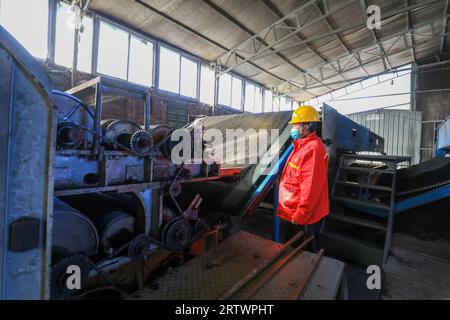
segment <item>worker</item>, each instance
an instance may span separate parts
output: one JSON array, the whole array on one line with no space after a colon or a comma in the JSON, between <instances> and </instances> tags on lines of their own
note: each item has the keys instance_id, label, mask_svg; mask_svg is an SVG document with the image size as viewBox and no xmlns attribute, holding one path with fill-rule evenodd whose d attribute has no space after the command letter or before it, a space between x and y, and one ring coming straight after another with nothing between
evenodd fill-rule
<instances>
[{"instance_id":1,"label":"worker","mask_svg":"<svg viewBox=\"0 0 450 320\"><path fill-rule=\"evenodd\" d=\"M315 238L308 247L312 251L316 251L316 239L320 230L320 224L322 220L329 212L329 202L327 170L328 164L328 156L321 138L317 135L321 122L319 114L312 106L301 106L293 112L292 120L288 123L292 124L291 134L294 149L288 158L279 183L279 205L277 211L277 216L286 221L285 236L286 242L302 229L307 237L314 234Z\"/></svg>"}]
</instances>

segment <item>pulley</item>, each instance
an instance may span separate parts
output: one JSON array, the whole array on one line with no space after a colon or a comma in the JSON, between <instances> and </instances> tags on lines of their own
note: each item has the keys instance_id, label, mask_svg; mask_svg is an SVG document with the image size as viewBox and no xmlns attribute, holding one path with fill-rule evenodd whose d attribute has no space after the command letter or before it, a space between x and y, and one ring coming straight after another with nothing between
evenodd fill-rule
<instances>
[{"instance_id":1,"label":"pulley","mask_svg":"<svg viewBox=\"0 0 450 320\"><path fill-rule=\"evenodd\" d=\"M181 217L176 217L168 222L164 227L162 233L162 242L168 247L175 251L184 251L191 241L192 233L192 228L188 221Z\"/></svg>"}]
</instances>

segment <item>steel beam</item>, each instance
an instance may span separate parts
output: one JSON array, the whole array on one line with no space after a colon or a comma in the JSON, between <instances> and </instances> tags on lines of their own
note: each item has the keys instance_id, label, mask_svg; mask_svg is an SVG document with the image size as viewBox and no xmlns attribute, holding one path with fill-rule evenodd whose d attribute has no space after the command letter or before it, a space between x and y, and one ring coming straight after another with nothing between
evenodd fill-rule
<instances>
[{"instance_id":1,"label":"steel beam","mask_svg":"<svg viewBox=\"0 0 450 320\"><path fill-rule=\"evenodd\" d=\"M425 25L430 25L435 22L436 18L433 18L415 26L415 27L406 31L412 33L418 28ZM436 41L436 36L438 39L440 34L436 33L430 36L433 38L428 38L428 40L420 42L415 42L415 47L431 41ZM351 57L353 56L343 55L330 62L336 64L353 58ZM362 48L357 51L354 51L353 55L368 54L370 53L364 51L366 50L373 49L373 45L369 47ZM314 73L319 72L321 68L326 68L328 64L323 64L307 72ZM406 32L404 31L397 33L383 39L385 40L393 39L402 35ZM377 59L368 61L362 64L367 65L373 63L380 58L376 54ZM347 72L351 71L355 71L359 66L348 69L343 68L343 71ZM312 84L316 85L318 83L310 83L305 87L295 91L297 92L301 90L309 88ZM392 53L388 51L385 55L390 56L398 54L400 52ZM300 77L288 80L291 82L296 81ZM409 46L405 48L410 51L413 46ZM288 82L285 82L278 85L280 87ZM328 78L328 79L336 76L334 75ZM446 15L447 18L450 15ZM405 52L402 49L401 52ZM290 94L290 92L284 94ZM325 82L327 79L324 79Z\"/></svg>"},{"instance_id":2,"label":"steel beam","mask_svg":"<svg viewBox=\"0 0 450 320\"><path fill-rule=\"evenodd\" d=\"M281 19L283 16L282 12L269 0L263 0L263 2L277 17ZM323 62L327 62L327 61L317 50L313 48L307 42L305 45L308 50L309 50ZM295 25L290 22L288 21L290 20L285 20L284 23L287 27L292 28L292 30L295 30ZM305 38L299 33L295 33L295 37L296 35L302 42ZM340 73L336 70L333 66L333 69L337 72L335 73ZM341 76L345 81L345 78L342 74ZM303 73L308 73L304 70L302 70ZM274 50L272 47L271 51L273 52ZM321 14L325 14L322 11Z\"/></svg>"},{"instance_id":3,"label":"steel beam","mask_svg":"<svg viewBox=\"0 0 450 320\"><path fill-rule=\"evenodd\" d=\"M293 31L291 27L291 32L266 46L259 50L255 50L255 52L248 57L237 63L226 68L222 73L228 72L243 64L251 61L262 54L267 52L275 46L290 38L302 30L321 21L326 17L331 15L343 9L356 2L355 0L351 0L329 11L325 14L307 23L298 25ZM225 60L231 55L236 54L237 51L246 49L254 40L256 36L263 34L267 34L276 29L279 25L284 23L285 20L293 18L311 6L315 6L316 0L312 1L309 1L289 13L282 18L255 34L255 37L251 37L221 56L216 60L219 62Z\"/></svg>"},{"instance_id":4,"label":"steel beam","mask_svg":"<svg viewBox=\"0 0 450 320\"><path fill-rule=\"evenodd\" d=\"M201 39L225 51L231 50L212 39L211 39L184 24L170 16L148 4L140 0L133 0L137 3L141 5L151 11L157 14L176 25L184 30ZM253 63L249 63L250 65L263 72L281 81L287 81L279 76ZM235 55L240 59L244 59L241 55Z\"/></svg>"},{"instance_id":5,"label":"steel beam","mask_svg":"<svg viewBox=\"0 0 450 320\"><path fill-rule=\"evenodd\" d=\"M446 33L448 28L448 14L449 4L449 0L446 0L444 12L446 14L444 20L444 29L443 33ZM444 36L443 36L441 41L440 54L442 55L444 53L446 37Z\"/></svg>"},{"instance_id":6,"label":"steel beam","mask_svg":"<svg viewBox=\"0 0 450 320\"><path fill-rule=\"evenodd\" d=\"M375 30L376 29L371 29L371 33L380 51L380 58L382 61L386 71L387 71L387 68L392 69L392 67L387 57L386 58L386 53L384 48ZM365 14L367 14L367 5L366 0L361 0L361 5ZM369 17L368 15L367 18Z\"/></svg>"}]
</instances>

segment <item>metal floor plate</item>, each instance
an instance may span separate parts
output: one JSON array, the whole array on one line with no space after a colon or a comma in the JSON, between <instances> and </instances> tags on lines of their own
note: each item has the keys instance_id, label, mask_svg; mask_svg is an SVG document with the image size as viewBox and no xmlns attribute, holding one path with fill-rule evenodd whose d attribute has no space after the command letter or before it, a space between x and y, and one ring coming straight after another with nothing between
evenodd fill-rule
<instances>
[{"instance_id":1,"label":"metal floor plate","mask_svg":"<svg viewBox=\"0 0 450 320\"><path fill-rule=\"evenodd\" d=\"M171 270L154 282L142 289L125 297L126 299L153 300L179 300L183 299L194 300L203 300L216 299L256 267L280 249L281 245L246 232L241 231L222 242L216 247L178 267ZM302 252L291 260L258 291L254 298L263 300L286 299L292 291L292 285L302 280L302 270L311 260L313 253ZM334 299L337 294L343 274L344 263L323 256L317 268L309 280L301 295L305 299ZM232 298L238 299L241 291Z\"/></svg>"}]
</instances>

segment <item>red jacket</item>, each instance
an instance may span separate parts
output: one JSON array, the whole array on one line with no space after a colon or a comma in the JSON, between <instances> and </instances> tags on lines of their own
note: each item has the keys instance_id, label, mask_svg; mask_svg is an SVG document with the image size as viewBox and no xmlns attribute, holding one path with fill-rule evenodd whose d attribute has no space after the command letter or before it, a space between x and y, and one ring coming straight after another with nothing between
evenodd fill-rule
<instances>
[{"instance_id":1,"label":"red jacket","mask_svg":"<svg viewBox=\"0 0 450 320\"><path fill-rule=\"evenodd\" d=\"M294 149L287 161L281 177L279 188L279 205L277 211L277 215L281 218L290 222L303 225L313 224L317 222L329 213L329 199L327 174L328 164L328 156L321 140L314 132L303 139L293 141Z\"/></svg>"}]
</instances>

